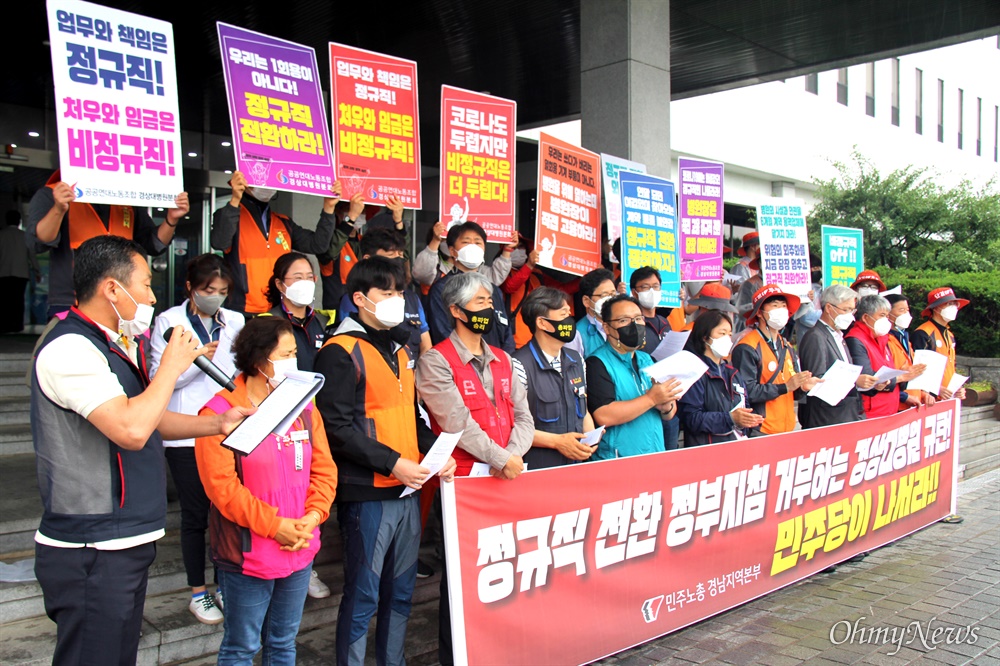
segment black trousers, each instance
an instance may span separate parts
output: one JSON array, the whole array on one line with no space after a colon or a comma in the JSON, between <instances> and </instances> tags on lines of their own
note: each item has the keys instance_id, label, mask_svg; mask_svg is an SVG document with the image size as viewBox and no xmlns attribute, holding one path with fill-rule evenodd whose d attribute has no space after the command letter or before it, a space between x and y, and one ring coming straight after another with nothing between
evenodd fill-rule
<instances>
[{"instance_id":1,"label":"black trousers","mask_svg":"<svg viewBox=\"0 0 1000 666\"><path fill-rule=\"evenodd\" d=\"M0 278L0 333L16 333L22 331L24 327L25 293L28 279L8 276Z\"/></svg>"},{"instance_id":2,"label":"black trousers","mask_svg":"<svg viewBox=\"0 0 1000 666\"><path fill-rule=\"evenodd\" d=\"M59 548L36 544L35 573L43 592L46 615L57 624L57 642L52 663L61 665L134 665L137 658L149 568L155 558L156 550L155 541L123 550L110 551L91 548Z\"/></svg>"},{"instance_id":3,"label":"black trousers","mask_svg":"<svg viewBox=\"0 0 1000 666\"><path fill-rule=\"evenodd\" d=\"M188 585L192 587L199 587L206 585L205 574L206 532L208 525L210 502L205 492L198 473L194 447L164 447L164 453L176 488L181 509L181 547Z\"/></svg>"}]
</instances>

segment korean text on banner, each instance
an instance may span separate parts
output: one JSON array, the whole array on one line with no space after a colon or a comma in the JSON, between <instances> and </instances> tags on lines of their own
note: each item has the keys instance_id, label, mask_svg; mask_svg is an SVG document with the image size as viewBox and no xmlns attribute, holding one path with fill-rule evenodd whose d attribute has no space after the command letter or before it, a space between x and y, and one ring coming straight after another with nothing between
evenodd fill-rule
<instances>
[{"instance_id":1,"label":"korean text on banner","mask_svg":"<svg viewBox=\"0 0 1000 666\"><path fill-rule=\"evenodd\" d=\"M759 438L751 447L742 441L541 470L524 474L513 484L490 478L456 478L453 484L442 484L445 536L456 664L511 663L585 663L645 642L799 581L832 565L895 540L938 521L954 509L959 431L959 403L953 400L872 420Z\"/></svg>"},{"instance_id":2,"label":"korean text on banner","mask_svg":"<svg viewBox=\"0 0 1000 666\"><path fill-rule=\"evenodd\" d=\"M535 248L539 253L539 265L581 276L601 265L600 212L600 184L597 179L601 161L597 154L542 133L539 142L539 166L537 190L538 195L535 234Z\"/></svg>"},{"instance_id":3,"label":"korean text on banner","mask_svg":"<svg viewBox=\"0 0 1000 666\"><path fill-rule=\"evenodd\" d=\"M763 201L757 208L757 223L761 252L760 261L764 284L775 284L796 295L805 295L811 290L811 278L806 221L802 201L798 199L784 198L770 198Z\"/></svg>"},{"instance_id":4,"label":"korean text on banner","mask_svg":"<svg viewBox=\"0 0 1000 666\"><path fill-rule=\"evenodd\" d=\"M721 280L723 276L722 254L723 242L724 201L723 196L724 164L679 158L679 193L678 198L680 225L680 251L681 279L695 281Z\"/></svg>"},{"instance_id":5,"label":"korean text on banner","mask_svg":"<svg viewBox=\"0 0 1000 666\"><path fill-rule=\"evenodd\" d=\"M619 190L618 173L622 170L635 173L646 173L646 168L644 164L601 153L601 160L605 208L609 243L621 237L622 223L621 202Z\"/></svg>"},{"instance_id":6,"label":"korean text on banner","mask_svg":"<svg viewBox=\"0 0 1000 666\"><path fill-rule=\"evenodd\" d=\"M449 227L470 220L479 224L486 232L490 242L509 243L515 229L516 171L516 102L448 86L442 86L441 103L440 210Z\"/></svg>"},{"instance_id":7,"label":"korean text on banner","mask_svg":"<svg viewBox=\"0 0 1000 666\"><path fill-rule=\"evenodd\" d=\"M250 186L328 196L333 188L333 158L315 51L311 48L219 22L217 23L231 122L236 164Z\"/></svg>"},{"instance_id":8,"label":"korean text on banner","mask_svg":"<svg viewBox=\"0 0 1000 666\"><path fill-rule=\"evenodd\" d=\"M174 199L183 190L181 142L172 25L167 22L90 3L73 0L48 0L47 9L55 94L61 180L75 186L76 199L84 202L141 206L174 207Z\"/></svg>"},{"instance_id":9,"label":"korean text on banner","mask_svg":"<svg viewBox=\"0 0 1000 666\"><path fill-rule=\"evenodd\" d=\"M858 274L864 270L864 259L863 230L855 228L822 225L822 258L823 286L827 287L837 284L848 286L854 283Z\"/></svg>"},{"instance_id":10,"label":"korean text on banner","mask_svg":"<svg viewBox=\"0 0 1000 666\"><path fill-rule=\"evenodd\" d=\"M335 179L340 180L344 200L361 191L367 204L385 205L387 197L397 197L408 208L422 208L417 81L417 64L412 61L330 42L332 114L334 131Z\"/></svg>"},{"instance_id":11,"label":"korean text on banner","mask_svg":"<svg viewBox=\"0 0 1000 666\"><path fill-rule=\"evenodd\" d=\"M649 266L659 270L661 282L661 299L659 307L680 307L680 295L681 281L678 257L678 229L675 205L675 185L670 181L650 175L619 171L619 185L622 203L623 229L621 251L622 281L628 285L633 271L639 268Z\"/></svg>"}]
</instances>

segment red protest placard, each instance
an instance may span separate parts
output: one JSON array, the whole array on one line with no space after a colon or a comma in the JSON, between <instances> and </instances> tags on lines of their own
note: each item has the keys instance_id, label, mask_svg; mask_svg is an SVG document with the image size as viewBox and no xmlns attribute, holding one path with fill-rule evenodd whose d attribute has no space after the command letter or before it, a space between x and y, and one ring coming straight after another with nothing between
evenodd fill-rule
<instances>
[{"instance_id":1,"label":"red protest placard","mask_svg":"<svg viewBox=\"0 0 1000 666\"><path fill-rule=\"evenodd\" d=\"M601 265L600 228L601 224L600 203L600 158L597 154L542 133L539 142L539 163L535 236L535 249L539 251L539 265L581 276Z\"/></svg>"},{"instance_id":2,"label":"red protest placard","mask_svg":"<svg viewBox=\"0 0 1000 666\"><path fill-rule=\"evenodd\" d=\"M348 199L356 192L363 192L366 203L384 205L387 196L397 197L409 208L422 208L421 193L417 80L416 62L330 42L332 112L336 178L341 182L343 199Z\"/></svg>"},{"instance_id":3,"label":"red protest placard","mask_svg":"<svg viewBox=\"0 0 1000 666\"><path fill-rule=\"evenodd\" d=\"M486 232L490 242L509 243L515 229L516 102L449 86L442 86L441 105L440 212L448 227L466 221L476 221Z\"/></svg>"},{"instance_id":4,"label":"red protest placard","mask_svg":"<svg viewBox=\"0 0 1000 666\"><path fill-rule=\"evenodd\" d=\"M488 478L458 478L442 487L455 664L582 664L653 639L766 594L932 524L954 510L959 441L959 403L953 400L887 417L818 429L646 455L532 471L511 482Z\"/></svg>"}]
</instances>

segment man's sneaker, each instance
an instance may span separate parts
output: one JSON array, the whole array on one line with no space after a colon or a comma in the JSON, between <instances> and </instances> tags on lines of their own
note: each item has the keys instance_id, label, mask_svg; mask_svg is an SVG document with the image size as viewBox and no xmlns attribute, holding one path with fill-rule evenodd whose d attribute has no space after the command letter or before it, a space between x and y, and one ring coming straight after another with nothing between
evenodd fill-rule
<instances>
[{"instance_id":1,"label":"man's sneaker","mask_svg":"<svg viewBox=\"0 0 1000 666\"><path fill-rule=\"evenodd\" d=\"M422 560L418 560L417 570L416 577L419 579L424 579L433 576L435 572L433 568Z\"/></svg>"},{"instance_id":2,"label":"man's sneaker","mask_svg":"<svg viewBox=\"0 0 1000 666\"><path fill-rule=\"evenodd\" d=\"M224 608L223 595L221 590L217 590L214 595L215 603L219 610L224 612Z\"/></svg>"},{"instance_id":3,"label":"man's sneaker","mask_svg":"<svg viewBox=\"0 0 1000 666\"><path fill-rule=\"evenodd\" d=\"M329 597L331 593L329 587L320 580L316 571L312 571L308 587L308 596L316 599Z\"/></svg>"},{"instance_id":4,"label":"man's sneaker","mask_svg":"<svg viewBox=\"0 0 1000 666\"><path fill-rule=\"evenodd\" d=\"M201 623L210 625L214 625L222 623L224 619L223 614L217 606L212 595L205 593L200 596L192 598L189 604L189 609Z\"/></svg>"}]
</instances>

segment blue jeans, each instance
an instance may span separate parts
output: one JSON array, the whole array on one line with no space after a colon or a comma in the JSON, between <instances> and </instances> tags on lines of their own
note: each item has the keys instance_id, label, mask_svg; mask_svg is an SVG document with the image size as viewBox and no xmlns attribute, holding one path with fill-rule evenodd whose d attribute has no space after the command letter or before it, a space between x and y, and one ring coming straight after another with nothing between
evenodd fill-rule
<instances>
[{"instance_id":1,"label":"blue jeans","mask_svg":"<svg viewBox=\"0 0 1000 666\"><path fill-rule=\"evenodd\" d=\"M368 626L377 611L375 658L377 666L405 666L404 645L415 582L421 527L419 492L404 498L338 503L338 519L344 543L344 590L338 613L336 649L338 666L362 666L365 662Z\"/></svg>"},{"instance_id":2,"label":"blue jeans","mask_svg":"<svg viewBox=\"0 0 1000 666\"><path fill-rule=\"evenodd\" d=\"M678 449L679 445L678 439L680 428L680 419L675 415L672 419L662 422L664 434L664 447L666 451Z\"/></svg>"},{"instance_id":3,"label":"blue jeans","mask_svg":"<svg viewBox=\"0 0 1000 666\"><path fill-rule=\"evenodd\" d=\"M261 666L294 666L296 659L296 639L302 615L312 569L312 564L284 578L272 580L261 579L235 572L219 571L218 576L225 595L224 635L218 655L218 665L251 665L255 655L263 648Z\"/></svg>"}]
</instances>

